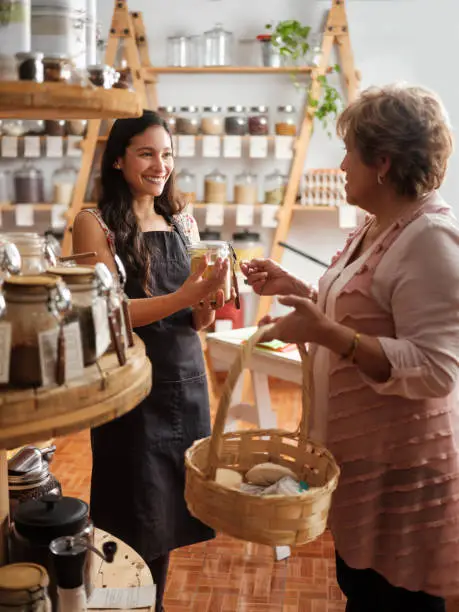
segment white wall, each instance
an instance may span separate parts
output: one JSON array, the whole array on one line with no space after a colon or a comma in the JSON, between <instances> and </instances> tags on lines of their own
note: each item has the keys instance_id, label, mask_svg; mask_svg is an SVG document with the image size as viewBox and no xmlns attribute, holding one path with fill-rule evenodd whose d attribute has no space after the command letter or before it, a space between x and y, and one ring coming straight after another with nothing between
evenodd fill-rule
<instances>
[{"instance_id":1,"label":"white wall","mask_svg":"<svg viewBox=\"0 0 459 612\"><path fill-rule=\"evenodd\" d=\"M351 37L356 63L362 74L362 87L404 80L434 88L442 97L455 125L459 122L459 88L456 83L455 59L456 55L455 42L459 28L459 6L456 0L363 0L348 0L347 6ZM221 22L239 38L254 36L262 31L265 22L296 18L318 30L322 17L331 4L325 0L266 0L262 3L248 0L131 0L130 9L143 11L152 62L158 65L166 64L166 37L177 33L198 34ZM273 109L280 103L301 103L287 75L160 75L159 90L159 103L176 105L237 104L267 104ZM298 212L295 216L288 241L317 257L328 260L343 243L346 232L338 228L338 219L335 213ZM222 159L218 162L198 160L185 161L187 167L201 177L216 165L231 177L248 164L261 177L275 167L287 169L274 160L266 161L245 159L237 162ZM343 147L334 138L331 142L318 126L307 161L307 167L332 167L339 164ZM442 193L459 213L459 162L457 154L452 160ZM285 253L284 264L307 281L316 282L321 268L291 253ZM104 31L108 31L113 4L107 0L99 0L98 8Z\"/></svg>"}]
</instances>

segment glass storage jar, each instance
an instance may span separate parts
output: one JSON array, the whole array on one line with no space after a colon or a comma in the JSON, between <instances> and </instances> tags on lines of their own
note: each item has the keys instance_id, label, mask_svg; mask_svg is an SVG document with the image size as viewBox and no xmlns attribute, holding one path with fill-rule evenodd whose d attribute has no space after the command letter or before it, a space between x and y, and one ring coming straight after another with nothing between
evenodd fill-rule
<instances>
[{"instance_id":1,"label":"glass storage jar","mask_svg":"<svg viewBox=\"0 0 459 612\"><path fill-rule=\"evenodd\" d=\"M2 131L4 135L15 136L22 136L26 134L26 129L24 125L24 121L20 120L16 120L4 119L2 125Z\"/></svg>"},{"instance_id":2,"label":"glass storage jar","mask_svg":"<svg viewBox=\"0 0 459 612\"><path fill-rule=\"evenodd\" d=\"M203 108L203 112L201 120L201 130L202 134L207 135L219 135L223 134L224 130L224 122L222 114L222 107L218 106L208 106Z\"/></svg>"},{"instance_id":3,"label":"glass storage jar","mask_svg":"<svg viewBox=\"0 0 459 612\"><path fill-rule=\"evenodd\" d=\"M200 242L189 245L188 250L191 260L191 273L193 274L199 267L202 257L207 256L208 265L204 273L204 278L209 277L212 273L213 268L218 258L227 259L231 265L230 256L230 251L229 244L224 241L200 241ZM232 267L228 264L228 269L224 280L220 288L223 289L225 302L231 300L232 276ZM216 304L216 296L214 293L210 298L211 303Z\"/></svg>"},{"instance_id":4,"label":"glass storage jar","mask_svg":"<svg viewBox=\"0 0 459 612\"><path fill-rule=\"evenodd\" d=\"M49 120L45 120L45 133L50 136L66 136L66 120Z\"/></svg>"},{"instance_id":5,"label":"glass storage jar","mask_svg":"<svg viewBox=\"0 0 459 612\"><path fill-rule=\"evenodd\" d=\"M167 61L169 66L178 67L185 67L189 66L189 43L186 36L179 35L177 36L171 36L167 38Z\"/></svg>"},{"instance_id":6,"label":"glass storage jar","mask_svg":"<svg viewBox=\"0 0 459 612\"><path fill-rule=\"evenodd\" d=\"M39 565L31 563L12 563L4 566L0 568L0 612L51 612L51 602L48 595L49 577L45 568Z\"/></svg>"},{"instance_id":7,"label":"glass storage jar","mask_svg":"<svg viewBox=\"0 0 459 612\"><path fill-rule=\"evenodd\" d=\"M256 204L258 200L258 189L257 176L247 171L245 171L240 174L236 175L234 185L234 203L239 204Z\"/></svg>"},{"instance_id":8,"label":"glass storage jar","mask_svg":"<svg viewBox=\"0 0 459 612\"><path fill-rule=\"evenodd\" d=\"M77 170L66 163L63 166L55 170L52 177L53 187L53 195L52 200L54 204L60 204L69 206L71 203L74 187L77 179Z\"/></svg>"},{"instance_id":9,"label":"glass storage jar","mask_svg":"<svg viewBox=\"0 0 459 612\"><path fill-rule=\"evenodd\" d=\"M227 177L217 169L216 169L205 176L204 187L204 199L205 203L219 203L224 204L227 200Z\"/></svg>"},{"instance_id":10,"label":"glass storage jar","mask_svg":"<svg viewBox=\"0 0 459 612\"><path fill-rule=\"evenodd\" d=\"M6 232L0 234L0 242L9 242L15 245L18 250L22 260L21 267L21 273L25 275L36 275L41 274L47 270L50 266L55 265L56 261L55 254L45 238L36 233L18 232Z\"/></svg>"},{"instance_id":11,"label":"glass storage jar","mask_svg":"<svg viewBox=\"0 0 459 612\"><path fill-rule=\"evenodd\" d=\"M0 168L0 203L6 204L11 202L11 175L10 171Z\"/></svg>"},{"instance_id":12,"label":"glass storage jar","mask_svg":"<svg viewBox=\"0 0 459 612\"><path fill-rule=\"evenodd\" d=\"M281 205L283 202L287 181L287 177L277 170L265 177L264 186L264 191L265 193L264 200L266 204L272 204Z\"/></svg>"},{"instance_id":13,"label":"glass storage jar","mask_svg":"<svg viewBox=\"0 0 459 612\"><path fill-rule=\"evenodd\" d=\"M297 127L296 126L297 122L296 111L295 107L291 105L287 105L285 106L279 106L277 109L277 113L275 127L276 134L282 136L295 136L297 131Z\"/></svg>"},{"instance_id":14,"label":"glass storage jar","mask_svg":"<svg viewBox=\"0 0 459 612\"><path fill-rule=\"evenodd\" d=\"M0 81L14 81L18 80L17 66L15 57L7 54L0 53ZM0 11L1 9L2 1L0 0ZM2 46L0 40L0 48Z\"/></svg>"},{"instance_id":15,"label":"glass storage jar","mask_svg":"<svg viewBox=\"0 0 459 612\"><path fill-rule=\"evenodd\" d=\"M162 106L158 108L158 113L167 124L171 133L174 134L176 133L176 107L172 106Z\"/></svg>"},{"instance_id":16,"label":"glass storage jar","mask_svg":"<svg viewBox=\"0 0 459 612\"><path fill-rule=\"evenodd\" d=\"M204 32L203 40L204 50L204 66L230 66L232 63L233 47L233 35L231 32L225 31L221 23L217 23L211 30Z\"/></svg>"},{"instance_id":17,"label":"glass storage jar","mask_svg":"<svg viewBox=\"0 0 459 612\"><path fill-rule=\"evenodd\" d=\"M188 66L195 66L199 67L203 65L203 56L204 52L203 45L203 35L190 35L192 36L187 36L188 54L187 58Z\"/></svg>"},{"instance_id":18,"label":"glass storage jar","mask_svg":"<svg viewBox=\"0 0 459 612\"><path fill-rule=\"evenodd\" d=\"M15 202L18 203L32 204L44 202L44 183L43 172L32 165L26 164L14 173Z\"/></svg>"},{"instance_id":19,"label":"glass storage jar","mask_svg":"<svg viewBox=\"0 0 459 612\"><path fill-rule=\"evenodd\" d=\"M17 52L29 52L31 49L31 0L0 0L1 31L0 40L0 54L5 57L9 57L12 62L16 73L16 64L14 60L14 54ZM8 78L6 80L12 80Z\"/></svg>"},{"instance_id":20,"label":"glass storage jar","mask_svg":"<svg viewBox=\"0 0 459 612\"><path fill-rule=\"evenodd\" d=\"M248 120L248 129L250 135L269 135L269 111L268 106L255 106L251 107Z\"/></svg>"},{"instance_id":21,"label":"glass storage jar","mask_svg":"<svg viewBox=\"0 0 459 612\"><path fill-rule=\"evenodd\" d=\"M40 135L44 134L45 130L45 122L42 120L23 120L23 126L25 131L25 135Z\"/></svg>"},{"instance_id":22,"label":"glass storage jar","mask_svg":"<svg viewBox=\"0 0 459 612\"><path fill-rule=\"evenodd\" d=\"M75 119L71 120L66 120L65 131L68 135L77 136L84 136L86 132L87 128L87 120L81 119Z\"/></svg>"},{"instance_id":23,"label":"glass storage jar","mask_svg":"<svg viewBox=\"0 0 459 612\"><path fill-rule=\"evenodd\" d=\"M70 294L60 279L54 277L38 276L12 276L4 281L3 289L6 305L6 309L1 321L11 323L12 329L11 341L10 374L9 381L12 386L38 386L42 384L42 380L39 341L39 333L59 329L59 313L70 306Z\"/></svg>"},{"instance_id":24,"label":"glass storage jar","mask_svg":"<svg viewBox=\"0 0 459 612\"><path fill-rule=\"evenodd\" d=\"M61 54L48 54L43 58L44 80L46 82L69 82L72 75L71 63L69 58Z\"/></svg>"},{"instance_id":25,"label":"glass storage jar","mask_svg":"<svg viewBox=\"0 0 459 612\"><path fill-rule=\"evenodd\" d=\"M196 190L196 176L184 168L183 170L178 173L176 177L176 184L178 189L188 203L195 203L197 199Z\"/></svg>"},{"instance_id":26,"label":"glass storage jar","mask_svg":"<svg viewBox=\"0 0 459 612\"><path fill-rule=\"evenodd\" d=\"M102 87L106 89L110 89L113 84L114 73L113 69L109 66L104 64L98 64L94 65L87 66L88 76L90 82L97 87Z\"/></svg>"},{"instance_id":27,"label":"glass storage jar","mask_svg":"<svg viewBox=\"0 0 459 612\"><path fill-rule=\"evenodd\" d=\"M44 81L43 58L43 53L37 52L20 52L16 53L17 67L19 80L23 80L32 81L40 83Z\"/></svg>"},{"instance_id":28,"label":"glass storage jar","mask_svg":"<svg viewBox=\"0 0 459 612\"><path fill-rule=\"evenodd\" d=\"M243 106L237 105L235 106L231 106L227 108L227 115L225 118L225 133L228 135L243 135L247 134L248 130L248 124L247 109Z\"/></svg>"},{"instance_id":29,"label":"glass storage jar","mask_svg":"<svg viewBox=\"0 0 459 612\"><path fill-rule=\"evenodd\" d=\"M241 232L237 232L232 235L232 245L237 257L238 262L251 260L251 259L264 257L264 247L261 241L259 233L246 230Z\"/></svg>"},{"instance_id":30,"label":"glass storage jar","mask_svg":"<svg viewBox=\"0 0 459 612\"><path fill-rule=\"evenodd\" d=\"M199 130L200 120L199 111L198 107L194 106L184 106L180 107L180 111L176 119L176 133L180 135L194 135L198 134Z\"/></svg>"}]
</instances>

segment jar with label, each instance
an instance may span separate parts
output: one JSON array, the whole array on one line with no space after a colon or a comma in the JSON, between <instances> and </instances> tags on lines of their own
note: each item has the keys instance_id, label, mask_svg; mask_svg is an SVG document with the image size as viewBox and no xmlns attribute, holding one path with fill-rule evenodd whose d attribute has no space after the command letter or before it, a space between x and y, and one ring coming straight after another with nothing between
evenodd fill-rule
<instances>
[{"instance_id":1,"label":"jar with label","mask_svg":"<svg viewBox=\"0 0 459 612\"><path fill-rule=\"evenodd\" d=\"M218 106L209 106L203 108L203 114L201 120L201 130L202 134L209 135L219 135L223 134L224 130L224 123L222 113L222 107Z\"/></svg>"},{"instance_id":2,"label":"jar with label","mask_svg":"<svg viewBox=\"0 0 459 612\"><path fill-rule=\"evenodd\" d=\"M290 105L280 106L277 109L277 113L275 126L275 130L277 135L286 136L295 136L297 132L297 121L296 110L294 106Z\"/></svg>"},{"instance_id":3,"label":"jar with label","mask_svg":"<svg viewBox=\"0 0 459 612\"><path fill-rule=\"evenodd\" d=\"M84 366L92 365L107 349L110 343L106 300L99 287L94 267L84 266L56 266L48 269L47 274L63 278L72 295L72 311L67 318L67 322L78 320L80 327L83 350Z\"/></svg>"},{"instance_id":4,"label":"jar with label","mask_svg":"<svg viewBox=\"0 0 459 612\"><path fill-rule=\"evenodd\" d=\"M195 106L185 106L181 107L178 115L176 119L176 133L180 135L195 135L199 133L200 120L199 109Z\"/></svg>"},{"instance_id":5,"label":"jar with label","mask_svg":"<svg viewBox=\"0 0 459 612\"><path fill-rule=\"evenodd\" d=\"M37 52L20 52L16 53L17 67L19 80L23 80L32 81L40 83L44 81L43 58L43 53Z\"/></svg>"},{"instance_id":6,"label":"jar with label","mask_svg":"<svg viewBox=\"0 0 459 612\"><path fill-rule=\"evenodd\" d=\"M87 126L87 120L81 119L74 119L70 120L66 120L65 131L68 135L75 136L83 136L86 134Z\"/></svg>"},{"instance_id":7,"label":"jar with label","mask_svg":"<svg viewBox=\"0 0 459 612\"><path fill-rule=\"evenodd\" d=\"M227 177L217 169L216 169L205 176L204 187L204 199L205 203L219 203L224 204L227 200Z\"/></svg>"},{"instance_id":8,"label":"jar with label","mask_svg":"<svg viewBox=\"0 0 459 612\"><path fill-rule=\"evenodd\" d=\"M171 133L174 134L176 133L176 107L172 106L163 106L158 108L157 112L167 124Z\"/></svg>"},{"instance_id":9,"label":"jar with label","mask_svg":"<svg viewBox=\"0 0 459 612\"><path fill-rule=\"evenodd\" d=\"M31 15L31 0L0 0L1 31L0 38L0 54L8 63L8 73L13 68L16 73L16 65L14 57L14 53L19 52L30 52L31 48L31 27L30 23ZM13 79L7 78L2 80L13 80L18 77L14 77Z\"/></svg>"},{"instance_id":10,"label":"jar with label","mask_svg":"<svg viewBox=\"0 0 459 612\"><path fill-rule=\"evenodd\" d=\"M239 204L256 204L258 200L258 177L247 171L245 171L235 177L234 190L234 203Z\"/></svg>"},{"instance_id":11,"label":"jar with label","mask_svg":"<svg viewBox=\"0 0 459 612\"><path fill-rule=\"evenodd\" d=\"M46 135L53 136L66 136L66 120L49 120L45 120L45 131Z\"/></svg>"},{"instance_id":12,"label":"jar with label","mask_svg":"<svg viewBox=\"0 0 459 612\"><path fill-rule=\"evenodd\" d=\"M265 178L265 185L264 189L265 193L265 204L272 204L281 205L283 202L287 180L287 176L283 175L280 171L276 170L271 174L267 175Z\"/></svg>"},{"instance_id":13,"label":"jar with label","mask_svg":"<svg viewBox=\"0 0 459 612\"><path fill-rule=\"evenodd\" d=\"M243 106L238 105L236 106L231 106L227 108L227 115L225 119L225 133L228 135L237 135L242 136L248 133L248 124L247 109Z\"/></svg>"},{"instance_id":14,"label":"jar with label","mask_svg":"<svg viewBox=\"0 0 459 612\"><path fill-rule=\"evenodd\" d=\"M55 253L49 245L45 237L43 237L36 233L30 232L6 232L0 234L0 242L8 242L14 244L18 250L22 260L21 267L21 273L25 275L39 275L46 271L50 266L55 265L56 261Z\"/></svg>"},{"instance_id":15,"label":"jar with label","mask_svg":"<svg viewBox=\"0 0 459 612\"><path fill-rule=\"evenodd\" d=\"M221 287L223 289L225 302L231 300L232 276L232 268L230 258L230 251L229 244L224 241L202 241L188 246L188 250L191 260L191 273L193 274L198 268L203 257L207 256L208 265L204 273L204 278L209 277L212 273L213 268L218 258L229 261L227 273ZM216 304L216 296L211 294L210 299L211 303Z\"/></svg>"},{"instance_id":16,"label":"jar with label","mask_svg":"<svg viewBox=\"0 0 459 612\"><path fill-rule=\"evenodd\" d=\"M2 318L2 322L11 323L12 328L9 383L14 386L25 387L42 385L42 366L40 356L40 335L44 332L58 331L60 323L58 314L71 306L70 294L61 280L57 278L35 275L37 276L12 276L4 281L3 289L6 305L5 313ZM60 298L65 295L65 299Z\"/></svg>"},{"instance_id":17,"label":"jar with label","mask_svg":"<svg viewBox=\"0 0 459 612\"><path fill-rule=\"evenodd\" d=\"M196 176L184 168L183 170L176 175L176 184L178 189L181 193L187 203L195 203L197 198L196 193Z\"/></svg>"},{"instance_id":18,"label":"jar with label","mask_svg":"<svg viewBox=\"0 0 459 612\"><path fill-rule=\"evenodd\" d=\"M0 568L0 612L51 612L51 602L48 596L49 577L45 568L39 565L31 563L17 563L4 566Z\"/></svg>"},{"instance_id":19,"label":"jar with label","mask_svg":"<svg viewBox=\"0 0 459 612\"><path fill-rule=\"evenodd\" d=\"M69 58L61 54L48 54L43 58L44 78L44 82L69 82L72 74L71 65Z\"/></svg>"},{"instance_id":20,"label":"jar with label","mask_svg":"<svg viewBox=\"0 0 459 612\"><path fill-rule=\"evenodd\" d=\"M250 135L269 135L269 110L267 106L255 106L251 107L248 120L248 127Z\"/></svg>"},{"instance_id":21,"label":"jar with label","mask_svg":"<svg viewBox=\"0 0 459 612\"><path fill-rule=\"evenodd\" d=\"M60 204L70 206L74 189L77 178L77 170L66 163L62 167L57 169L53 174L53 204Z\"/></svg>"},{"instance_id":22,"label":"jar with label","mask_svg":"<svg viewBox=\"0 0 459 612\"><path fill-rule=\"evenodd\" d=\"M16 203L32 204L44 202L44 183L43 172L30 164L26 164L14 173L14 177L15 199Z\"/></svg>"},{"instance_id":23,"label":"jar with label","mask_svg":"<svg viewBox=\"0 0 459 612\"><path fill-rule=\"evenodd\" d=\"M264 257L264 247L261 241L259 233L246 230L241 232L237 232L232 235L232 245L236 254L238 262L251 260L251 259Z\"/></svg>"}]
</instances>

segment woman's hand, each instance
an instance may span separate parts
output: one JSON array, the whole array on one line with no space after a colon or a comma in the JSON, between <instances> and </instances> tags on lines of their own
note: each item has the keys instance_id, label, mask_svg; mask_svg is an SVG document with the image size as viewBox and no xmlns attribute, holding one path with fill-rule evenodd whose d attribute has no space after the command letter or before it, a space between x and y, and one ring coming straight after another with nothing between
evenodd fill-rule
<instances>
[{"instance_id":1,"label":"woman's hand","mask_svg":"<svg viewBox=\"0 0 459 612\"><path fill-rule=\"evenodd\" d=\"M228 260L223 260L219 258L212 267L212 271L208 276L204 277L206 271L208 267L207 259L203 256L197 270L191 274L177 292L184 300L187 305L192 306L199 305L200 302L208 299L210 295L218 291L224 283L225 277L228 271Z\"/></svg>"},{"instance_id":2,"label":"woman's hand","mask_svg":"<svg viewBox=\"0 0 459 612\"><path fill-rule=\"evenodd\" d=\"M299 295L316 301L317 293L313 287L304 283L291 275L277 263L270 259L254 259L249 262L245 261L240 263L240 267L242 272L247 279L248 283L258 295L288 295L290 294Z\"/></svg>"}]
</instances>

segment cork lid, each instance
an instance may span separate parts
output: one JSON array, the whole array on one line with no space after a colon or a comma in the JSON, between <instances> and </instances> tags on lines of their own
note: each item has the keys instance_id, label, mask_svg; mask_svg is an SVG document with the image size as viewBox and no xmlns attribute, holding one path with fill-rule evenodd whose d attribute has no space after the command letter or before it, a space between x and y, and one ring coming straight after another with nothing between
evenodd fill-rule
<instances>
[{"instance_id":1,"label":"cork lid","mask_svg":"<svg viewBox=\"0 0 459 612\"><path fill-rule=\"evenodd\" d=\"M60 279L56 276L36 275L25 275L23 276L12 276L5 280L4 283L5 288L43 288L50 289L56 286Z\"/></svg>"},{"instance_id":2,"label":"cork lid","mask_svg":"<svg viewBox=\"0 0 459 612\"><path fill-rule=\"evenodd\" d=\"M95 268L92 266L55 266L47 269L47 274L51 276L57 276L63 278L67 284L71 285L74 284L87 284L92 282L95 277Z\"/></svg>"},{"instance_id":3,"label":"cork lid","mask_svg":"<svg viewBox=\"0 0 459 612\"><path fill-rule=\"evenodd\" d=\"M40 599L42 589L49 586L49 578L45 568L39 565L31 563L17 563L0 567L0 604L19 606Z\"/></svg>"}]
</instances>

